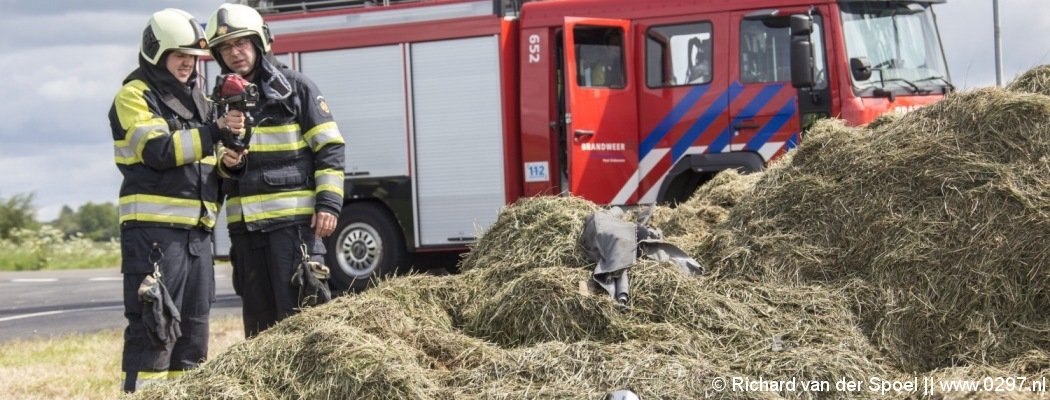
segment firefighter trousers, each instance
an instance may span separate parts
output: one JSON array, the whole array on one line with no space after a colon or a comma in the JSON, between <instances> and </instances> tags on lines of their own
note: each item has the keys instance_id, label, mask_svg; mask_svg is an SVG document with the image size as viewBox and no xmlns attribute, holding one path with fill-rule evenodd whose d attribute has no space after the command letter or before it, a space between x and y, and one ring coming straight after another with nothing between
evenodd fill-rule
<instances>
[{"instance_id":1,"label":"firefighter trousers","mask_svg":"<svg viewBox=\"0 0 1050 400\"><path fill-rule=\"evenodd\" d=\"M324 243L315 236L309 225L294 225L266 232L251 232L240 234L231 234L231 262L233 266L233 285L236 292L242 299L242 314L246 338L251 338L285 318L298 312L298 291L293 289L291 282L295 268L302 260L301 246L305 244L311 260L323 263L325 251Z\"/></svg>"},{"instance_id":2,"label":"firefighter trousers","mask_svg":"<svg viewBox=\"0 0 1050 400\"><path fill-rule=\"evenodd\" d=\"M206 359L208 350L209 314L215 298L214 267L210 233L198 228L192 230L154 227L125 227L121 233L121 243L124 309L128 324L124 332L124 344L122 358L123 390L130 392L156 382L176 377L184 371L194 368ZM147 276L154 273L155 268L160 272L161 278L181 316L181 336L171 344L157 345L149 338L143 317L144 305L138 295L139 286Z\"/></svg>"}]
</instances>

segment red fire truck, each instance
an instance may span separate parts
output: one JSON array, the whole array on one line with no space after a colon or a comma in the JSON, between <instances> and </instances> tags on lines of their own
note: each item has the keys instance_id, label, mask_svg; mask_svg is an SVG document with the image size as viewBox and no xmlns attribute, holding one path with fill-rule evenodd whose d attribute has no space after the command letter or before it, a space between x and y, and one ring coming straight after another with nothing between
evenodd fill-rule
<instances>
[{"instance_id":1,"label":"red fire truck","mask_svg":"<svg viewBox=\"0 0 1050 400\"><path fill-rule=\"evenodd\" d=\"M756 171L798 144L808 123L828 116L863 125L884 112L909 110L938 100L952 90L932 6L945 0L554 0L538 1L494 0L330 1L264 1L253 4L265 14L279 59L313 79L323 91L347 143L346 199L339 227L327 244L337 286L343 288L407 264L412 253L463 249L494 221L501 207L524 196L572 194L601 204L626 205L682 201L720 170ZM206 64L206 76L216 76L215 63Z\"/></svg>"}]
</instances>

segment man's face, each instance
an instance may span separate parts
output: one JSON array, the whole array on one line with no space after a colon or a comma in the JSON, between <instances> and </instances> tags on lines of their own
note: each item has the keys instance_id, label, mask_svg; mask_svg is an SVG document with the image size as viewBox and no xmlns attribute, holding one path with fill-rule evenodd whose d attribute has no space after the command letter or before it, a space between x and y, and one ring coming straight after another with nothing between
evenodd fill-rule
<instances>
[{"instance_id":1,"label":"man's face","mask_svg":"<svg viewBox=\"0 0 1050 400\"><path fill-rule=\"evenodd\" d=\"M165 65L167 69L179 82L184 84L188 82L188 80L194 71L197 59L195 55L188 54L177 51L171 51L166 58Z\"/></svg>"},{"instance_id":2,"label":"man's face","mask_svg":"<svg viewBox=\"0 0 1050 400\"><path fill-rule=\"evenodd\" d=\"M233 39L217 45L217 49L225 64L234 72L240 75L245 76L250 75L254 67L256 59L256 51L250 39L245 37Z\"/></svg>"}]
</instances>

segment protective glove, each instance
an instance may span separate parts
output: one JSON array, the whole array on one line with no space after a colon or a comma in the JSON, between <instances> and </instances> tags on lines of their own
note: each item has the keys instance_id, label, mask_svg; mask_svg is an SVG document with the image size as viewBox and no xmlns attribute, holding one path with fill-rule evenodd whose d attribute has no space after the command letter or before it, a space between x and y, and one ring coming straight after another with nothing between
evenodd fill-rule
<instances>
[{"instance_id":1,"label":"protective glove","mask_svg":"<svg viewBox=\"0 0 1050 400\"><path fill-rule=\"evenodd\" d=\"M139 297L143 304L142 320L145 326L147 334L154 345L158 347L163 347L176 341L182 335L180 326L181 316L169 294L167 289L156 273L147 276L140 285L138 292Z\"/></svg>"},{"instance_id":2,"label":"protective glove","mask_svg":"<svg viewBox=\"0 0 1050 400\"><path fill-rule=\"evenodd\" d=\"M298 303L300 308L304 308L323 304L331 300L331 294L327 281L330 276L330 271L328 267L320 263L313 261L303 261L297 265L291 280L291 285L299 290Z\"/></svg>"}]
</instances>

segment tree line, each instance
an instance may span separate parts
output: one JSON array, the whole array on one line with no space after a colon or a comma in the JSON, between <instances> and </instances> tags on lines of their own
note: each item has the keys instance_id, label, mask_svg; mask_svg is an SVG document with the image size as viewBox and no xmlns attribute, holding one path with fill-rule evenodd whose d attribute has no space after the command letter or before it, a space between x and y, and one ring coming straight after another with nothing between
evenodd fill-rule
<instances>
[{"instance_id":1,"label":"tree line","mask_svg":"<svg viewBox=\"0 0 1050 400\"><path fill-rule=\"evenodd\" d=\"M0 197L0 239L6 240L12 238L14 232L22 229L34 231L39 230L42 225L50 225L69 237L79 234L85 238L97 241L108 241L119 236L118 209L116 205L108 202L99 204L89 202L80 206L75 210L68 206L63 206L57 219L53 221L41 222L36 219L36 209L33 203L34 193L16 194L8 198Z\"/></svg>"}]
</instances>

